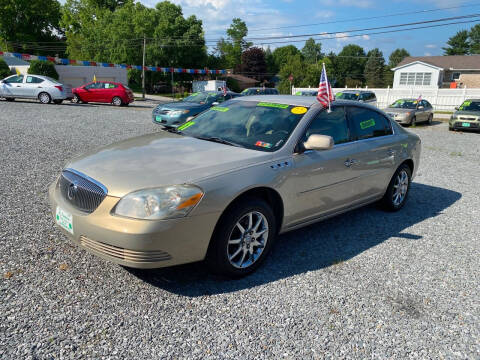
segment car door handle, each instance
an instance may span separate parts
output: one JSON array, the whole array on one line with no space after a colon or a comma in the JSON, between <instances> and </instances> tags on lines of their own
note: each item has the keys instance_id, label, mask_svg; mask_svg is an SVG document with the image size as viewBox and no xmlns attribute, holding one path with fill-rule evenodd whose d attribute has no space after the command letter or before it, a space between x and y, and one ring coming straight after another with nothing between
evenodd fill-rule
<instances>
[{"instance_id":1,"label":"car door handle","mask_svg":"<svg viewBox=\"0 0 480 360\"><path fill-rule=\"evenodd\" d=\"M396 153L396 151L392 149L389 149L387 153L388 153L389 156L394 156Z\"/></svg>"},{"instance_id":2,"label":"car door handle","mask_svg":"<svg viewBox=\"0 0 480 360\"><path fill-rule=\"evenodd\" d=\"M21 85L16 85L16 87L21 87Z\"/></svg>"},{"instance_id":3,"label":"car door handle","mask_svg":"<svg viewBox=\"0 0 480 360\"><path fill-rule=\"evenodd\" d=\"M348 167L352 166L353 165L358 163L358 160L354 159L347 159L344 163L345 166Z\"/></svg>"},{"instance_id":4,"label":"car door handle","mask_svg":"<svg viewBox=\"0 0 480 360\"><path fill-rule=\"evenodd\" d=\"M38 86L37 88L42 88L42 86Z\"/></svg>"}]
</instances>

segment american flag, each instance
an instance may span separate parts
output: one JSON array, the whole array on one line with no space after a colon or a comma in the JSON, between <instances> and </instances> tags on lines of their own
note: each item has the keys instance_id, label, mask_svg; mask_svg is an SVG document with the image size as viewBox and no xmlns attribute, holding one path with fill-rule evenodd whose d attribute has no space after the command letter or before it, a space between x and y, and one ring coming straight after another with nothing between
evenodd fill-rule
<instances>
[{"instance_id":1,"label":"american flag","mask_svg":"<svg viewBox=\"0 0 480 360\"><path fill-rule=\"evenodd\" d=\"M422 95L419 95L419 96L416 100L417 103L421 101L422 101Z\"/></svg>"},{"instance_id":2,"label":"american flag","mask_svg":"<svg viewBox=\"0 0 480 360\"><path fill-rule=\"evenodd\" d=\"M322 72L321 74L319 87L317 96L317 100L325 107L330 107L330 103L335 100L330 84L328 81L327 75L326 73L325 64L323 64Z\"/></svg>"}]
</instances>

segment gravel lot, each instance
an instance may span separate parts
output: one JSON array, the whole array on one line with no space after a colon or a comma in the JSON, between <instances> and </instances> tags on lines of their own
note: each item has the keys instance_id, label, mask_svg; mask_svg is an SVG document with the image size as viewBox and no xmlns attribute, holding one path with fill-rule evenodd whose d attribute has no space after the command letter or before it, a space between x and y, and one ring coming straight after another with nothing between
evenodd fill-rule
<instances>
[{"instance_id":1,"label":"gravel lot","mask_svg":"<svg viewBox=\"0 0 480 360\"><path fill-rule=\"evenodd\" d=\"M145 103L123 109L104 105L42 105L32 102L0 102L0 187L1 201L0 224L0 359L106 358L156 359L161 358L229 358L256 359L387 358L478 359L480 355L480 263L479 259L480 189L480 133L450 133L445 123L411 129L423 140L422 161L406 207L396 214L385 213L372 206L281 236L267 262L258 272L242 280L228 281L208 274L200 263L161 270L134 271L103 261L72 245L55 227L47 204L47 187L61 170L66 160L77 153L121 139L160 130L150 122L151 103Z\"/></svg>"}]
</instances>

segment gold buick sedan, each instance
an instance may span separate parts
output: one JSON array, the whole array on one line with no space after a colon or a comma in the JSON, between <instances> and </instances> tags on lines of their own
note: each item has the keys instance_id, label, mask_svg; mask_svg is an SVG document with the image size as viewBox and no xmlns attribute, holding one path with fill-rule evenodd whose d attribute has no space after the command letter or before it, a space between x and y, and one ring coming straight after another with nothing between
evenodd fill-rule
<instances>
[{"instance_id":1,"label":"gold buick sedan","mask_svg":"<svg viewBox=\"0 0 480 360\"><path fill-rule=\"evenodd\" d=\"M420 139L394 122L381 110L359 102L334 101L329 112L312 97L284 96L252 96L233 99L206 111L175 129L167 128L163 131L126 140L88 153L70 161L49 190L52 212L57 225L79 246L105 259L133 268L156 268L205 260L212 270L233 277L243 276L255 270L269 253L278 235L374 202L380 202L388 211L400 210L406 202L411 182L418 169L421 146Z\"/></svg>"}]
</instances>

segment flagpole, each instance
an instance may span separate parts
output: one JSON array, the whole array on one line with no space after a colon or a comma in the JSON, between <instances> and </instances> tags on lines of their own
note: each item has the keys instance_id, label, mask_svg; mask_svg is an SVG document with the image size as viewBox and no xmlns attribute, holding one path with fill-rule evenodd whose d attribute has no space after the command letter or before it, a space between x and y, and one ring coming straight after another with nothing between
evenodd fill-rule
<instances>
[{"instance_id":1,"label":"flagpole","mask_svg":"<svg viewBox=\"0 0 480 360\"><path fill-rule=\"evenodd\" d=\"M331 90L328 79L325 67L325 63L322 63L323 69L322 69L325 75L326 84L328 97L328 111L330 114L331 110L331 104L330 100L331 96Z\"/></svg>"}]
</instances>

